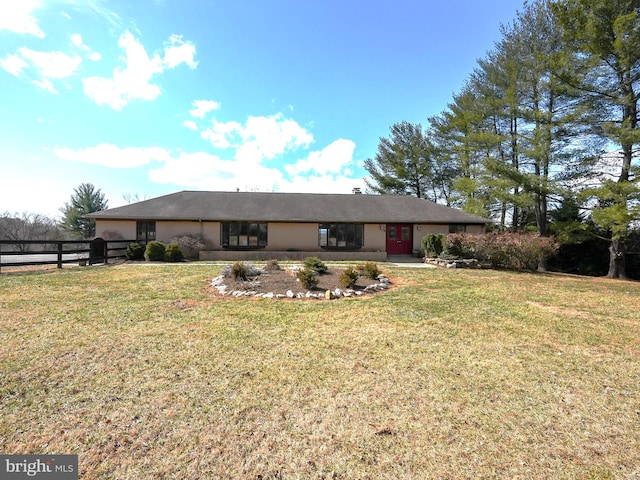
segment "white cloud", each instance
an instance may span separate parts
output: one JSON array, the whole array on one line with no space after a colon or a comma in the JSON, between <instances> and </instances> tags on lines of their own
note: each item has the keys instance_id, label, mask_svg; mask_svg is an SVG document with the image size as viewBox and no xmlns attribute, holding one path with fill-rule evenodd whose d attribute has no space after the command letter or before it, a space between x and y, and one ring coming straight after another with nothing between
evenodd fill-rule
<instances>
[{"instance_id":1,"label":"white cloud","mask_svg":"<svg viewBox=\"0 0 640 480\"><path fill-rule=\"evenodd\" d=\"M190 120L185 120L183 123L184 126L192 130L196 131L198 128L197 124L194 121Z\"/></svg>"},{"instance_id":2,"label":"white cloud","mask_svg":"<svg viewBox=\"0 0 640 480\"><path fill-rule=\"evenodd\" d=\"M306 130L293 120L284 118L282 114L277 114L269 117L261 116L250 116L245 125L235 122L219 122L213 119L211 127L202 131L201 137L211 142L212 146L219 148L237 148L235 159L243 163L257 164L266 159L272 159L279 155L304 147L308 147L313 140L313 135Z\"/></svg>"},{"instance_id":3,"label":"white cloud","mask_svg":"<svg viewBox=\"0 0 640 480\"><path fill-rule=\"evenodd\" d=\"M58 92L53 85L51 81L48 78L44 78L40 80L33 80L33 83L41 89L49 91L49 92L57 95L59 93Z\"/></svg>"},{"instance_id":4,"label":"white cloud","mask_svg":"<svg viewBox=\"0 0 640 480\"><path fill-rule=\"evenodd\" d=\"M118 44L125 52L125 67L115 67L112 78L94 77L83 78L84 90L86 95L100 105L107 105L116 110L120 110L132 100L136 99L147 100L155 100L161 93L160 86L150 83L155 74L163 73L168 68L173 68L182 63L186 63L193 69L197 64L192 60L195 53L195 46L188 42L183 42L177 35L170 38L171 47L165 48L165 57L161 58L157 53L150 58L144 47L129 31L121 35Z\"/></svg>"},{"instance_id":5,"label":"white cloud","mask_svg":"<svg viewBox=\"0 0 640 480\"><path fill-rule=\"evenodd\" d=\"M191 116L203 119L207 113L214 110L218 110L220 107L220 103L212 100L195 100L191 103L195 108L189 111L189 113Z\"/></svg>"},{"instance_id":6,"label":"white cloud","mask_svg":"<svg viewBox=\"0 0 640 480\"><path fill-rule=\"evenodd\" d=\"M0 60L0 66L6 71L11 74L18 77L21 73L28 65L19 55L13 54L8 54L6 58Z\"/></svg>"},{"instance_id":7,"label":"white cloud","mask_svg":"<svg viewBox=\"0 0 640 480\"><path fill-rule=\"evenodd\" d=\"M79 34L74 34L69 38L74 46L85 54L90 60L95 61L99 61L101 58L101 54L93 50L88 46L84 42L82 36Z\"/></svg>"},{"instance_id":8,"label":"white cloud","mask_svg":"<svg viewBox=\"0 0 640 480\"><path fill-rule=\"evenodd\" d=\"M41 2L37 0L2 0L0 3L0 30L8 30L20 34L28 34L44 39L45 35L38 25L37 19L32 15L33 11L37 9L41 6Z\"/></svg>"},{"instance_id":9,"label":"white cloud","mask_svg":"<svg viewBox=\"0 0 640 480\"><path fill-rule=\"evenodd\" d=\"M215 189L216 185L234 178L238 172L235 162L231 160L224 160L217 156L205 152L181 153L171 157L159 168L149 171L149 177L151 181L163 184L174 184L191 187Z\"/></svg>"},{"instance_id":10,"label":"white cloud","mask_svg":"<svg viewBox=\"0 0 640 480\"><path fill-rule=\"evenodd\" d=\"M8 72L18 77L26 73L29 67L34 68L37 78L31 80L35 85L54 94L58 93L51 80L54 79L64 79L74 74L82 61L82 58L76 55L70 55L60 51L44 52L23 47L18 49L17 54L10 54L5 58L0 61L0 66Z\"/></svg>"},{"instance_id":11,"label":"white cloud","mask_svg":"<svg viewBox=\"0 0 640 480\"><path fill-rule=\"evenodd\" d=\"M353 161L353 155L355 148L355 142L345 139L338 139L320 151L311 152L307 159L298 161L297 163L286 167L286 171L291 175L297 175L301 173L312 172L323 175L331 173L335 174L340 172L347 173L346 169Z\"/></svg>"},{"instance_id":12,"label":"white cloud","mask_svg":"<svg viewBox=\"0 0 640 480\"><path fill-rule=\"evenodd\" d=\"M165 149L158 147L129 147L121 148L112 144L99 144L99 145L80 150L75 150L68 148L54 148L54 153L57 157L65 160L97 165L101 165L114 168L134 168L149 164L153 161L160 162L165 162L171 159L170 155Z\"/></svg>"},{"instance_id":13,"label":"white cloud","mask_svg":"<svg viewBox=\"0 0 640 480\"><path fill-rule=\"evenodd\" d=\"M171 151L158 147L120 147L110 144L101 144L94 147L78 150L63 148L54 148L54 154L60 159L116 168L130 168L150 166L148 174L150 180L155 183L176 185L185 188L194 188L208 190L248 190L289 192L348 193L355 187L365 188L364 181L360 178L350 178L344 172L309 175L294 175L286 178L280 168L256 164L246 169L238 160L221 158L220 156L205 152L188 153L180 151ZM339 140L317 153L327 153L343 141ZM316 158L313 152L308 156Z\"/></svg>"},{"instance_id":14,"label":"white cloud","mask_svg":"<svg viewBox=\"0 0 640 480\"><path fill-rule=\"evenodd\" d=\"M212 127L204 130L200 133L202 138L209 141L215 148L229 148L234 146L238 146L241 139L238 133L243 130L243 126L238 122L219 122L213 119L212 123Z\"/></svg>"},{"instance_id":15,"label":"white cloud","mask_svg":"<svg viewBox=\"0 0 640 480\"><path fill-rule=\"evenodd\" d=\"M174 68L183 63L187 64L189 68L194 69L197 67L198 63L194 58L196 51L195 45L191 42L184 42L181 35L174 35L169 38L168 45L164 49L164 54L163 65L169 68Z\"/></svg>"},{"instance_id":16,"label":"white cloud","mask_svg":"<svg viewBox=\"0 0 640 480\"><path fill-rule=\"evenodd\" d=\"M303 147L307 147L313 140L313 136L293 120L283 119L282 114L269 117L250 117L242 133L243 142L236 154L236 159L253 163L266 159L271 159L278 155Z\"/></svg>"},{"instance_id":17,"label":"white cloud","mask_svg":"<svg viewBox=\"0 0 640 480\"><path fill-rule=\"evenodd\" d=\"M42 77L50 79L59 79L71 76L77 69L82 60L79 56L72 56L60 51L46 52L35 51L25 47L18 49L20 56L30 62Z\"/></svg>"}]
</instances>

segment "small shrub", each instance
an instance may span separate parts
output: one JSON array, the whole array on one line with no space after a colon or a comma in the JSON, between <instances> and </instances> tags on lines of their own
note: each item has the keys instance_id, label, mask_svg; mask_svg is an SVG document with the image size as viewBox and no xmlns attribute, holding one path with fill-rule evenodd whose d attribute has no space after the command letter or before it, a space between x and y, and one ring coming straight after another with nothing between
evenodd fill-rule
<instances>
[{"instance_id":1,"label":"small shrub","mask_svg":"<svg viewBox=\"0 0 640 480\"><path fill-rule=\"evenodd\" d=\"M329 267L321 260L317 257L307 257L304 261L304 266L314 271L319 274L327 273Z\"/></svg>"},{"instance_id":2,"label":"small shrub","mask_svg":"<svg viewBox=\"0 0 640 480\"><path fill-rule=\"evenodd\" d=\"M364 266L363 271L363 275L368 278L371 279L377 279L377 278L380 274L380 272L376 263L371 262L367 262Z\"/></svg>"},{"instance_id":3,"label":"small shrub","mask_svg":"<svg viewBox=\"0 0 640 480\"><path fill-rule=\"evenodd\" d=\"M267 262L265 266L265 270L270 271L276 271L281 269L277 259L272 259Z\"/></svg>"},{"instance_id":4,"label":"small shrub","mask_svg":"<svg viewBox=\"0 0 640 480\"><path fill-rule=\"evenodd\" d=\"M125 255L128 261L129 260L135 261L144 260L145 251L145 247L139 243L133 242L128 245Z\"/></svg>"},{"instance_id":5,"label":"small shrub","mask_svg":"<svg viewBox=\"0 0 640 480\"><path fill-rule=\"evenodd\" d=\"M301 283L306 289L311 290L315 288L318 283L317 272L311 268L306 267L296 272L296 276Z\"/></svg>"},{"instance_id":6,"label":"small shrub","mask_svg":"<svg viewBox=\"0 0 640 480\"><path fill-rule=\"evenodd\" d=\"M168 262L180 262L184 260L184 255L180 248L180 246L176 243L171 243L166 246L164 259Z\"/></svg>"},{"instance_id":7,"label":"small shrub","mask_svg":"<svg viewBox=\"0 0 640 480\"><path fill-rule=\"evenodd\" d=\"M199 256L199 252L206 249L211 248L211 242L206 238L201 235L187 234L183 234L174 237L171 239L171 243L177 243L186 258L193 259L197 259Z\"/></svg>"},{"instance_id":8,"label":"small shrub","mask_svg":"<svg viewBox=\"0 0 640 480\"><path fill-rule=\"evenodd\" d=\"M165 244L159 241L152 241L147 244L144 256L147 261L164 261L165 253Z\"/></svg>"},{"instance_id":9,"label":"small shrub","mask_svg":"<svg viewBox=\"0 0 640 480\"><path fill-rule=\"evenodd\" d=\"M230 271L231 275L234 280L239 280L247 281L247 266L242 262L238 261L233 264Z\"/></svg>"},{"instance_id":10,"label":"small shrub","mask_svg":"<svg viewBox=\"0 0 640 480\"><path fill-rule=\"evenodd\" d=\"M352 266L350 266L344 270L340 276L339 281L340 286L344 288L353 288L355 285L359 277L359 272Z\"/></svg>"}]
</instances>

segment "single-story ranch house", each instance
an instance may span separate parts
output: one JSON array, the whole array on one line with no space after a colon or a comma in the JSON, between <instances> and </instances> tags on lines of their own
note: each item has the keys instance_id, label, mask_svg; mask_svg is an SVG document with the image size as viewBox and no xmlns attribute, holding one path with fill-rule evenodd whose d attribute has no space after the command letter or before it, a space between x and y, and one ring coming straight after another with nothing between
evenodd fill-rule
<instances>
[{"instance_id":1,"label":"single-story ranch house","mask_svg":"<svg viewBox=\"0 0 640 480\"><path fill-rule=\"evenodd\" d=\"M96 220L96 230L98 237L104 232L115 232L128 239L134 238L143 243L153 240L168 242L173 238L184 234L201 235L211 243L210 249L199 254L202 260L273 259L299 259L312 255L328 260L358 260L387 261L387 255L411 255L419 252L421 240L426 234L459 232L482 233L488 221L483 218L412 196L362 194L355 188L353 194L329 194L184 191L86 215Z\"/></svg>"}]
</instances>

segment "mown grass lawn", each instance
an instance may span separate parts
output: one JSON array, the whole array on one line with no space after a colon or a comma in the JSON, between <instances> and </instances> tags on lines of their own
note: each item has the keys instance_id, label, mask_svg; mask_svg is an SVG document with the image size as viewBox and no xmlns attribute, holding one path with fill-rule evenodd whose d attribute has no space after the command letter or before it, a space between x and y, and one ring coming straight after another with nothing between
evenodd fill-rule
<instances>
[{"instance_id":1,"label":"mown grass lawn","mask_svg":"<svg viewBox=\"0 0 640 480\"><path fill-rule=\"evenodd\" d=\"M273 479L566 478L640 478L640 283L601 279L486 271L381 268L395 280L395 289L363 299L312 301L231 299L214 296L206 287L219 268L205 265L121 266L0 274L0 454L55 453L78 454L82 479L233 478Z\"/></svg>"}]
</instances>

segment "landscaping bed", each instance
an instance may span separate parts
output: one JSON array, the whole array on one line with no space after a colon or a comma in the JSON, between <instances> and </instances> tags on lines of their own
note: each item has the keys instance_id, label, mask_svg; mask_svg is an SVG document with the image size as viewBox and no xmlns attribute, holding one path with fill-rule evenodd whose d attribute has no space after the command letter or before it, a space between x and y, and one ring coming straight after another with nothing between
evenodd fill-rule
<instances>
[{"instance_id":1,"label":"landscaping bed","mask_svg":"<svg viewBox=\"0 0 640 480\"><path fill-rule=\"evenodd\" d=\"M297 265L292 267L282 267L261 269L249 264L247 279L235 278L228 272L224 272L212 280L211 286L217 294L239 297L248 296L267 298L306 298L329 299L360 296L367 294L388 290L391 282L384 274L372 279L360 274L354 285L346 288L340 284L340 277L347 268L329 268L324 273L316 275L317 285L312 288L307 288L296 278L296 273L301 267Z\"/></svg>"}]
</instances>

